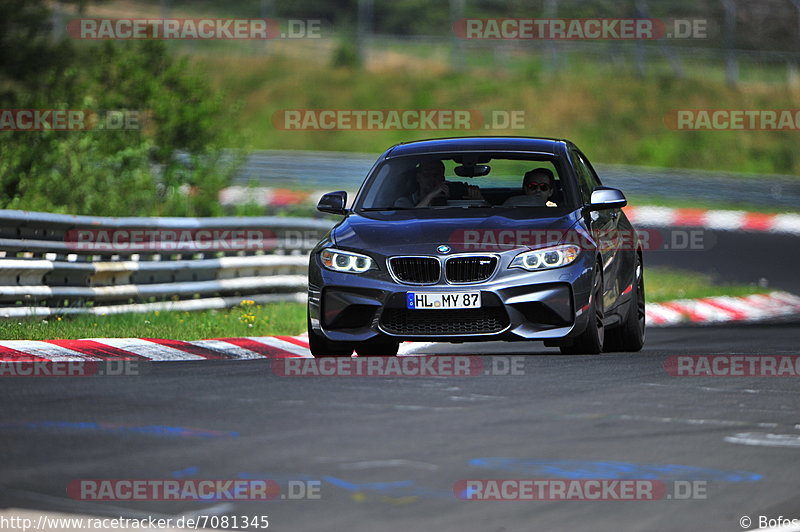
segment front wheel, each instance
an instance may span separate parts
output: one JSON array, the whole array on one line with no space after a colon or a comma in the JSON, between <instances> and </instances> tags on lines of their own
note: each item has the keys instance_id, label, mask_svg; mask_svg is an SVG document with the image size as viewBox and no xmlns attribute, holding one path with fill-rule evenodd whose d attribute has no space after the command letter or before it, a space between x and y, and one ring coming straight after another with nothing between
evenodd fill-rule
<instances>
[{"instance_id":1,"label":"front wheel","mask_svg":"<svg viewBox=\"0 0 800 532\"><path fill-rule=\"evenodd\" d=\"M587 309L588 317L588 322L584 331L578 336L573 341L570 345L561 346L560 350L562 354L597 354L602 352L605 336L605 330L603 322L604 318L603 288L602 267L598 262L593 278L593 286L590 304Z\"/></svg>"},{"instance_id":2,"label":"front wheel","mask_svg":"<svg viewBox=\"0 0 800 532\"><path fill-rule=\"evenodd\" d=\"M621 326L608 332L606 345L604 347L605 351L637 352L642 349L645 338L645 291L643 277L643 268L641 258L637 255L635 269L635 279L632 286L631 301L625 321Z\"/></svg>"},{"instance_id":3,"label":"front wheel","mask_svg":"<svg viewBox=\"0 0 800 532\"><path fill-rule=\"evenodd\" d=\"M355 345L355 349L359 356L396 356L399 349L399 342L391 339L392 338L383 338L377 337L364 342L360 342Z\"/></svg>"},{"instance_id":4,"label":"front wheel","mask_svg":"<svg viewBox=\"0 0 800 532\"><path fill-rule=\"evenodd\" d=\"M314 357L330 356L345 357L353 355L354 346L350 343L332 341L317 333L311 327L309 316L307 319L309 346L311 353Z\"/></svg>"}]
</instances>

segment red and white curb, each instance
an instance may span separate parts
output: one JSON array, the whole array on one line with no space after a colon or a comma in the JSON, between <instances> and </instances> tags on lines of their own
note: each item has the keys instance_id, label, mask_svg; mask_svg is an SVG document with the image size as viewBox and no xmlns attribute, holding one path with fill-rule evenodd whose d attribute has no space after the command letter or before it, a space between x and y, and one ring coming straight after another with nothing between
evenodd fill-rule
<instances>
[{"instance_id":1,"label":"red and white curb","mask_svg":"<svg viewBox=\"0 0 800 532\"><path fill-rule=\"evenodd\" d=\"M28 341L30 340L0 341L0 361L33 361L37 360L62 361L80 361L129 360L170 361L203 360L236 360L295 357L311 357L308 345L307 335L294 336L226 338L190 341L138 338L106 338L71 340Z\"/></svg>"},{"instance_id":2,"label":"red and white curb","mask_svg":"<svg viewBox=\"0 0 800 532\"><path fill-rule=\"evenodd\" d=\"M712 230L764 232L800 235L800 214L787 213L781 214L768 214L753 212L729 210L713 210L686 208L676 208L649 206L623 208L626 214L632 223L644 227L698 227Z\"/></svg>"},{"instance_id":3,"label":"red and white curb","mask_svg":"<svg viewBox=\"0 0 800 532\"><path fill-rule=\"evenodd\" d=\"M211 360L237 360L296 357L310 358L307 334L295 336L224 338L191 341L139 338L98 338L94 339L37 341L29 340L0 341L0 361L28 361L47 360L57 362L68 361L138 360L161 361ZM691 300L679 300L662 303L647 303L647 327L662 327L689 324L716 324L728 322L755 322L800 314L800 297L784 292L774 292L740 297L714 297ZM418 354L434 343L404 342L399 349L400 356Z\"/></svg>"},{"instance_id":4,"label":"red and white curb","mask_svg":"<svg viewBox=\"0 0 800 532\"><path fill-rule=\"evenodd\" d=\"M267 206L280 207L300 205L316 205L322 195L330 191L318 191L296 190L283 188L263 187L230 186L221 190L219 194L220 203L227 206L252 203L263 207ZM354 192L348 191L348 198L354 198Z\"/></svg>"},{"instance_id":5,"label":"red and white curb","mask_svg":"<svg viewBox=\"0 0 800 532\"><path fill-rule=\"evenodd\" d=\"M738 297L722 296L696 299L678 300L662 303L648 303L646 309L648 326L666 326L692 323L701 324L713 324L731 322L753 322L780 318L800 314L800 297L789 293L776 291L766 294L756 294Z\"/></svg>"},{"instance_id":6,"label":"red and white curb","mask_svg":"<svg viewBox=\"0 0 800 532\"><path fill-rule=\"evenodd\" d=\"M274 358L312 358L308 343L308 334L294 336L227 338L188 341L142 338L108 338L34 341L26 340L0 341L0 361L26 362L44 360L55 362L78 361L97 362L107 360L188 361L193 360L240 360ZM412 355L417 351L433 344L417 342L404 342L398 351L401 356Z\"/></svg>"}]
</instances>

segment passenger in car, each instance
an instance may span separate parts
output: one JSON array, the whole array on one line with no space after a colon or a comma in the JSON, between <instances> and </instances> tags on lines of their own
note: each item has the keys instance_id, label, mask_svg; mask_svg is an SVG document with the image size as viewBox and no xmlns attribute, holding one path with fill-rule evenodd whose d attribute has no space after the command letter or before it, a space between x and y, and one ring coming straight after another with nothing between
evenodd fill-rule
<instances>
[{"instance_id":1,"label":"passenger in car","mask_svg":"<svg viewBox=\"0 0 800 532\"><path fill-rule=\"evenodd\" d=\"M526 206L538 206L557 207L556 203L550 200L554 192L554 177L552 171L546 168L536 168L525 173L522 187L523 191L523 195L512 196L503 203L503 207Z\"/></svg>"}]
</instances>

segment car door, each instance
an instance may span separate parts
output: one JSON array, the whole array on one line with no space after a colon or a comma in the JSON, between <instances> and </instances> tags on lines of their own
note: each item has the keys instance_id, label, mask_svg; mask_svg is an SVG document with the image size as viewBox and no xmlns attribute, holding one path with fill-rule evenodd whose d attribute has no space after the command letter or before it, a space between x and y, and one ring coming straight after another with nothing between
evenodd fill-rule
<instances>
[{"instance_id":1,"label":"car door","mask_svg":"<svg viewBox=\"0 0 800 532\"><path fill-rule=\"evenodd\" d=\"M604 287L604 305L606 309L612 308L617 301L621 290L617 281L619 270L620 233L618 229L621 209L607 209L598 211L593 211L588 214L588 223L593 237L599 245L601 258L603 265ZM569 151L577 174L581 193L584 204L589 204L592 191L603 185L583 153L575 148Z\"/></svg>"}]
</instances>

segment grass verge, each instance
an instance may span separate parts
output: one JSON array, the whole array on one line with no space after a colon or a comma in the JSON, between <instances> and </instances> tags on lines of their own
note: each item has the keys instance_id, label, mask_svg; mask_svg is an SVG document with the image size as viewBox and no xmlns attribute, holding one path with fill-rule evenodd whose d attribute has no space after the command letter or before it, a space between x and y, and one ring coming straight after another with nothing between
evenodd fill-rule
<instances>
[{"instance_id":1,"label":"grass verge","mask_svg":"<svg viewBox=\"0 0 800 532\"><path fill-rule=\"evenodd\" d=\"M645 268L645 290L647 302L658 303L678 299L691 299L718 296L743 296L758 293L766 293L772 290L755 285L721 284L715 284L714 279L709 275L685 270L661 268Z\"/></svg>"},{"instance_id":2,"label":"grass verge","mask_svg":"<svg viewBox=\"0 0 800 532\"><path fill-rule=\"evenodd\" d=\"M259 305L245 303L232 309L191 312L155 312L139 314L121 314L102 316L70 316L8 321L4 323L2 337L6 339L19 340L73 339L88 338L119 337L170 338L192 340L225 337L296 335L306 331L306 305L288 302Z\"/></svg>"}]
</instances>

